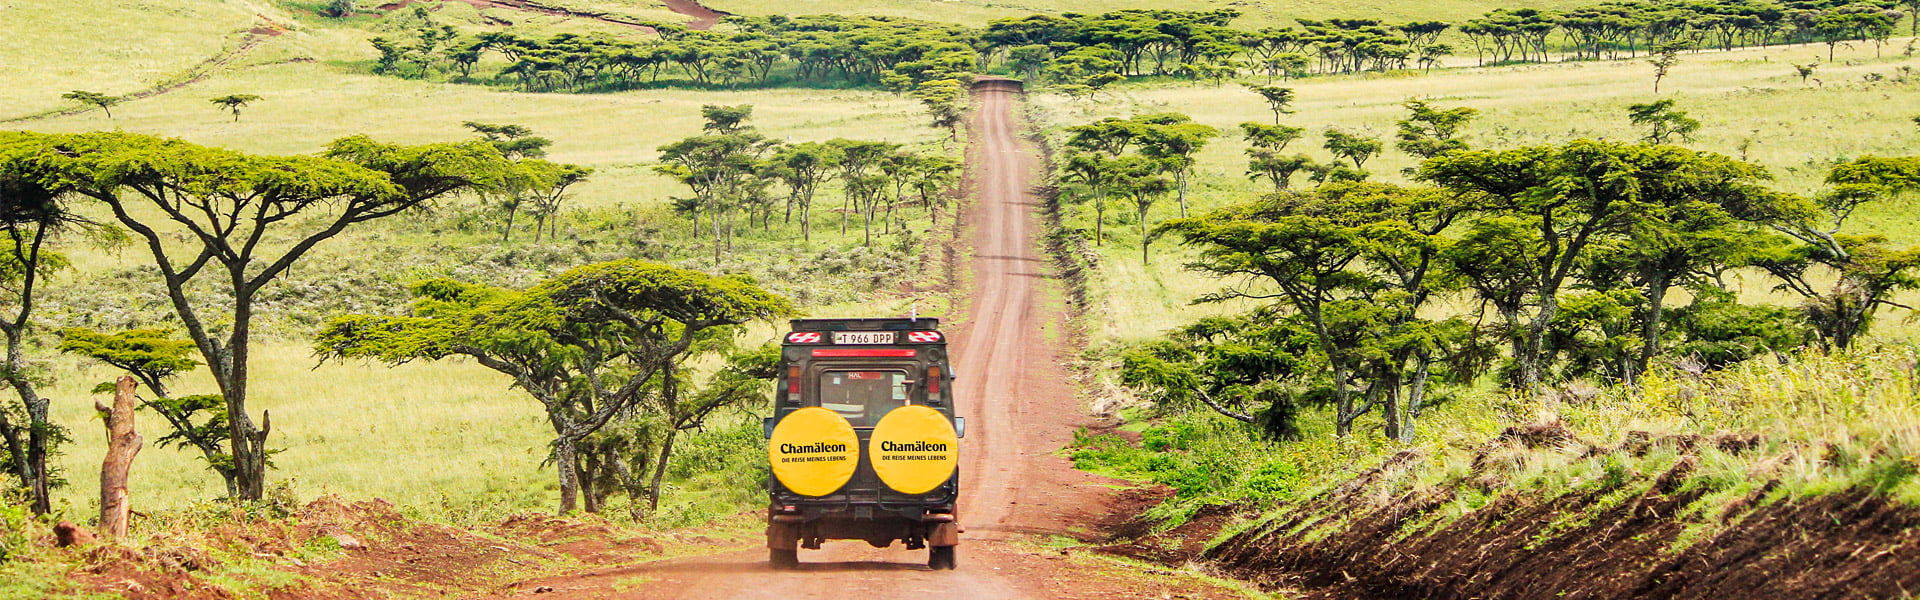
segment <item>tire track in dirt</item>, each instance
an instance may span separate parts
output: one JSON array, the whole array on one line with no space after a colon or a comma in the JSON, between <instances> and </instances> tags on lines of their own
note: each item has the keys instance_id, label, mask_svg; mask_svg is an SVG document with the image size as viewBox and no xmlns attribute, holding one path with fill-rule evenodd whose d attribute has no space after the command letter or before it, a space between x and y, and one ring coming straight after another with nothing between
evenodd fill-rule
<instances>
[{"instance_id":1,"label":"tire track in dirt","mask_svg":"<svg viewBox=\"0 0 1920 600\"><path fill-rule=\"evenodd\" d=\"M232 49L223 51L192 66L181 76L120 97L121 102L148 98L171 92L203 81L221 72L269 40L285 33L287 29L279 24L269 23L246 30L240 42ZM77 115L100 109L90 106L55 110L0 120L1 124ZM294 59L290 62L310 62L312 59Z\"/></svg>"},{"instance_id":2,"label":"tire track in dirt","mask_svg":"<svg viewBox=\"0 0 1920 600\"><path fill-rule=\"evenodd\" d=\"M645 21L620 15L574 9L532 0L432 0L439 2L451 1L467 4L479 9L498 8L546 15L587 19L650 33L658 33L657 29ZM708 30L730 13L710 9L692 0L660 0L670 11L693 18L686 25L691 30ZM400 0L379 6L376 10L382 13L389 13L424 0Z\"/></svg>"},{"instance_id":3,"label":"tire track in dirt","mask_svg":"<svg viewBox=\"0 0 1920 600\"><path fill-rule=\"evenodd\" d=\"M1088 535L1112 515L1117 499L1107 480L1076 470L1057 453L1081 426L1094 424L1069 384L1063 360L1073 352L1064 307L1047 300L1044 281L1053 278L1037 244L1039 202L1030 189L1041 164L1015 115L1022 93L1018 81L986 79L976 85L976 103L967 177L973 197L966 214L973 276L961 299L959 326L950 331L955 344L956 398L969 430L963 445L961 520L965 527L957 571L928 571L925 551L870 548L856 541L832 541L819 551L802 551L800 569L780 572L769 568L764 548L571 574L516 583L501 591L499 597L517 597L546 587L542 599L615 599L724 598L783 600L906 597L959 594L971 600L1039 599L1230 598L1241 594L1187 577L1043 550L1025 542L1045 536Z\"/></svg>"}]
</instances>

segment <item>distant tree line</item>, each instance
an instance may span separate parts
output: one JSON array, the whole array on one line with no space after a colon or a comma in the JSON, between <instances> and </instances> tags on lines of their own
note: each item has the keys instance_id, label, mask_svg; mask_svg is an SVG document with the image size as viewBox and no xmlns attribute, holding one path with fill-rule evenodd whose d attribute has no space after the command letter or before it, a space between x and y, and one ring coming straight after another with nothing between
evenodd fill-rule
<instances>
[{"instance_id":1,"label":"distant tree line","mask_svg":"<svg viewBox=\"0 0 1920 600\"><path fill-rule=\"evenodd\" d=\"M1421 21L1398 23L1358 18L1298 20L1298 27L1233 28L1238 10L1187 11L1136 9L1096 14L1035 15L995 20L981 28L896 18L855 16L728 17L729 31L694 31L672 24L656 24L660 36L644 40L571 34L534 39L508 31L463 35L417 6L403 35L375 38L376 72L406 77L446 76L533 91L593 92L653 86L879 86L906 92L933 80L965 81L972 72L1003 72L1090 93L1128 77L1153 76L1216 81L1245 76L1281 79L1307 75L1426 68L1462 51L1442 39L1449 31L1466 40L1481 64L1566 60L1594 60L1650 53L1663 46L1730 49L1784 43L1824 43L1831 47L1853 41L1883 43L1896 32L1902 16L1920 11L1920 0L1739 0L1647 1L1630 0L1568 10L1500 9L1463 22ZM494 72L476 72L482 64L501 66Z\"/></svg>"}]
</instances>

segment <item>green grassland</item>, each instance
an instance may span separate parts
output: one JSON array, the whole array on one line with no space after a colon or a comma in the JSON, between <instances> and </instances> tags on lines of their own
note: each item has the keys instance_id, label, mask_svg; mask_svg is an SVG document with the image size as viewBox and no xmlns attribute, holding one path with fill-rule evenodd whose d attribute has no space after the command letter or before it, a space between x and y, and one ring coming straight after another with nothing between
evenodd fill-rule
<instances>
[{"instance_id":1,"label":"green grassland","mask_svg":"<svg viewBox=\"0 0 1920 600\"><path fill-rule=\"evenodd\" d=\"M1845 50L1815 75L1825 84L1802 83L1790 63L1825 62L1824 47L1800 46L1685 55L1657 96L1652 93L1651 67L1639 60L1436 70L1432 74L1402 73L1314 78L1280 84L1297 89L1296 113L1283 116L1283 123L1307 129L1306 135L1287 149L1327 162L1333 157L1319 147L1323 129L1334 127L1384 139L1388 149L1365 165L1377 180L1406 182L1402 171L1415 165L1411 156L1391 149L1396 121L1404 116L1403 102L1420 98L1445 107L1466 106L1481 111L1463 136L1475 148L1503 148L1589 138L1632 140L1642 135L1626 118L1627 105L1670 97L1704 125L1687 146L1748 159L1771 170L1779 189L1801 193L1816 192L1830 164L1861 155L1908 155L1920 151L1920 132L1911 120L1920 108L1920 75L1901 70L1920 68L1920 60L1893 50L1906 42L1898 39L1880 57L1871 46ZM1272 122L1273 116L1259 96L1233 85L1131 84L1087 101L1037 93L1033 117L1058 135L1058 128L1109 117L1165 112L1183 113L1224 132L1200 153L1190 201L1196 212L1251 200L1272 187L1245 177L1245 142L1238 137L1238 122ZM1190 299L1217 290L1223 282L1183 271L1186 254L1166 241L1151 265L1142 266L1130 208L1110 208L1100 269L1105 314L1094 336L1100 340L1140 341L1202 315L1234 307L1189 306ZM1898 199L1866 207L1849 225L1856 231L1886 234L1899 244L1920 244L1912 199ZM1170 196L1156 204L1148 219L1155 222L1177 217L1177 205ZM1092 230L1091 209L1074 211L1067 226ZM1897 317L1885 320L1883 330L1908 335L1919 332ZM1295 186L1312 185L1299 175Z\"/></svg>"},{"instance_id":2,"label":"green grassland","mask_svg":"<svg viewBox=\"0 0 1920 600\"><path fill-rule=\"evenodd\" d=\"M293 25L287 33L267 39L230 70L165 94L116 106L111 120L98 111L12 122L0 127L47 132L125 130L262 154L317 153L332 139L362 133L392 142L419 143L468 139L462 120L522 124L555 141L548 158L595 168L593 179L575 188L557 242L533 245L524 231L510 244L500 244L498 223L461 198L421 216L375 224L331 242L298 266L266 308L270 323L255 350L255 404L273 414L274 480L292 479L301 496L329 492L460 511L481 505L513 511L546 508L555 494L545 459L549 430L536 404L494 372L461 361L386 367L359 363L317 365L305 341L318 317L350 311L387 312L403 308L406 282L443 274L510 286L530 285L541 276L586 261L638 255L714 270L755 273L767 286L801 299L811 314L940 313L945 303L921 289L939 276L908 263L870 272L857 220L845 235L837 227L838 188L823 188L817 201L815 241L803 248L789 230L743 232L721 265L712 264L707 240L664 207L668 197L689 195L684 186L652 171L659 146L700 132L702 104L753 104L753 124L768 137L800 142L844 137L904 143L927 152L958 152L926 125L916 102L889 93L868 90L640 91L598 95L509 93L478 86L431 83L370 75L367 39L384 31L381 20L360 16L342 26L292 9L260 8ZM108 13L126 35L163 40L153 48L177 48L177 59L109 86L82 76L7 89L24 99L4 112L14 115L68 106L58 95L77 86L122 93L160 82L222 49L218 42L248 23L245 9L224 23L203 13L171 21L172 9L149 3L114 9L101 2L75 10ZM144 251L133 248L104 250L76 243L65 249L76 267L56 278L46 316L51 324L131 325L165 312L154 278L134 271ZM54 414L76 439L60 462L69 483L60 497L80 515L91 509L101 428L91 408L93 385L112 378L111 371L60 355L52 359ZM219 495L219 483L194 451L148 447L135 465L134 485L141 511L176 508ZM580 20L510 12L518 31L540 34L599 29L622 36L642 33ZM116 54L22 52L79 73L111 70L123 60ZM875 249L910 256L930 225L916 218L914 237L876 236ZM235 92L261 95L236 122L207 99ZM463 28L477 26L480 14L465 4L438 5L434 18ZM185 378L179 393L210 393L211 380L197 375ZM773 326L762 323L740 340L751 345L773 338ZM160 436L160 421L148 417L148 439ZM66 30L55 37L104 43ZM55 23L58 12L46 9L33 18Z\"/></svg>"},{"instance_id":3,"label":"green grassland","mask_svg":"<svg viewBox=\"0 0 1920 600\"><path fill-rule=\"evenodd\" d=\"M883 272L859 269L858 224L842 235L828 209L838 205L838 189L822 190L813 247L795 250L788 233L748 233L719 265L704 258L708 243L664 206L685 187L651 172L657 146L699 132L701 104L754 104L754 125L771 137L800 141L845 137L903 142L930 151L947 151L912 100L874 90L634 91L609 94L529 94L370 75L368 39L396 28L368 14L341 23L312 16L301 3L225 2L16 1L0 11L0 38L39 42L0 46L0 119L71 107L57 96L76 87L120 94L177 80L194 66L232 49L247 29L270 22L286 27L207 80L115 108L115 119L96 112L3 123L0 127L55 132L122 129L259 153L313 153L337 137L360 133L406 144L465 139L464 120L519 124L555 141L550 158L596 168L594 179L577 188L558 243L500 243L496 226L464 200L419 217L375 225L337 241L298 267L267 312L276 322L256 351L254 404L274 414L275 479L294 479L302 496L326 491L465 512L482 505L520 511L551 506L552 478L544 466L546 427L534 405L494 372L460 362L410 365L316 364L304 342L314 319L338 312L396 310L402 284L422 276L453 275L516 286L582 261L637 254L703 268L754 273L773 289L804 299L811 314L941 313L945 303L918 285L939 277L918 263ZM1873 46L1842 48L1840 61L1820 68L1821 85L1801 82L1789 64L1824 56L1824 48L1797 47L1686 55L1662 88L1705 125L1692 146L1749 158L1772 169L1783 189L1813 191L1828 164L1859 154L1913 154L1920 144L1909 118L1920 103L1920 82L1896 80L1901 66L1920 66L1899 52L1900 40L1878 57ZM1553 142L1579 137L1633 138L1623 107L1652 99L1650 66L1634 60L1317 78L1294 82L1301 100L1286 121L1310 131L1294 148L1320 157L1318 131L1332 125L1389 138L1404 101L1415 97L1483 111L1466 138L1482 148ZM1142 267L1126 210L1115 210L1096 283L1094 343L1144 339L1219 307L1192 307L1187 302L1221 283L1180 270L1185 252L1168 248ZM1258 97L1233 86L1138 83L1118 86L1089 102L1036 93L1034 116L1042 128L1147 112L1182 112L1227 131L1240 121L1271 119ZM89 315L107 324L129 305L154 306L150 281L131 271L140 253L73 246L75 269L57 280L49 315ZM70 483L60 497L80 515L88 512L100 445L89 389L113 374L69 357L51 358L56 417L76 438L60 462ZM1140 3L852 2L717 0L712 7L744 14L854 12L974 23L1032 12L1096 12ZM1189 9L1232 7L1246 12L1245 25L1275 24L1292 17L1371 16L1391 20L1464 18L1518 2L1215 3L1184 0L1154 7ZM140 510L175 508L216 496L218 483L194 453L148 447L135 465L135 493ZM1263 190L1242 175L1244 143L1229 134L1203 152L1192 195L1195 211L1248 200ZM534 36L572 31L641 36L627 27L451 3L434 5L434 19L472 30L502 18ZM1430 422L1438 443L1463 443L1515 408L1474 405ZM1920 243L1911 205L1888 203L1856 219L1857 228ZM1369 442L1328 442L1272 454L1308 467L1348 462L1377 449ZM669 21L655 3L576 0L565 5ZM236 123L207 100L234 92L263 95ZM1391 150L1367 165L1378 178L1397 181L1411 160ZM209 392L205 378L189 377L181 393ZM1155 222L1175 216L1170 198L1150 215ZM742 341L769 340L773 327L762 324ZM876 246L909 247L920 240L888 237ZM1890 318L1882 331L1903 332L1911 327ZM1075 213L1068 226L1090 227L1087 216ZM826 263L855 265L843 271L821 271Z\"/></svg>"},{"instance_id":4,"label":"green grassland","mask_svg":"<svg viewBox=\"0 0 1920 600\"><path fill-rule=\"evenodd\" d=\"M1126 0L713 0L703 3L713 9L744 15L848 14L899 17L979 25L995 19L1029 15L1071 13L1090 14L1127 9L1202 10L1233 9L1244 14L1236 23L1245 26L1292 25L1295 18L1371 18L1394 22L1417 20L1465 20L1499 8L1528 8L1553 9L1584 5L1574 0L1547 0L1543 2L1451 0L1420 2L1398 2L1387 0L1363 0L1351 3L1328 0L1171 0L1148 3Z\"/></svg>"},{"instance_id":5,"label":"green grassland","mask_svg":"<svg viewBox=\"0 0 1920 600\"><path fill-rule=\"evenodd\" d=\"M251 4L240 0L211 0L191 2L77 0L70 2L12 2L0 9L0 37L8 41L0 46L0 89L0 119L71 105L59 95L76 88L116 95L134 92L179 73L235 44L244 30L262 24Z\"/></svg>"}]
</instances>

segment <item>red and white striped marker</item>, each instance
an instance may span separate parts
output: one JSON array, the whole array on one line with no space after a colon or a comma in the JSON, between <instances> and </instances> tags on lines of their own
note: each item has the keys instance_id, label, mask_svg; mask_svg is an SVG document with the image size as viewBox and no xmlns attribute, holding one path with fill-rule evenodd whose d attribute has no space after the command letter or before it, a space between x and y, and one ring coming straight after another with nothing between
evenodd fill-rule
<instances>
[{"instance_id":1,"label":"red and white striped marker","mask_svg":"<svg viewBox=\"0 0 1920 600\"><path fill-rule=\"evenodd\" d=\"M942 341L943 337L939 332L927 331L914 331L908 333L908 341L916 343L930 343Z\"/></svg>"},{"instance_id":2,"label":"red and white striped marker","mask_svg":"<svg viewBox=\"0 0 1920 600\"><path fill-rule=\"evenodd\" d=\"M789 343L819 343L822 339L822 334L815 332L791 332L785 340Z\"/></svg>"}]
</instances>

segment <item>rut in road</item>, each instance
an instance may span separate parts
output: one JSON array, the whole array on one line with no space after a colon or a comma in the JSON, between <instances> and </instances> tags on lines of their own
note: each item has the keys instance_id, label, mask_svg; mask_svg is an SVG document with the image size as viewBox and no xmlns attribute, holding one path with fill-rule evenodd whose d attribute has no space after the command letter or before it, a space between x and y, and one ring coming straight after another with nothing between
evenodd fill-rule
<instances>
[{"instance_id":1,"label":"rut in road","mask_svg":"<svg viewBox=\"0 0 1920 600\"><path fill-rule=\"evenodd\" d=\"M970 600L1073 598L1092 599L1177 596L1191 598L1236 597L1240 594L1186 578L1148 575L1104 561L1068 557L1020 543L1031 536L1085 533L1110 514L1111 482L1074 469L1055 452L1071 442L1075 429L1093 422L1070 387L1062 359L1069 354L1066 314L1043 293L1050 267L1037 248L1039 202L1030 190L1041 161L1019 131L1020 83L986 78L978 84L967 180L973 198L964 221L972 253L970 287L960 294L959 327L950 331L954 341L957 409L968 421L968 437L962 443L960 520L965 527L956 571L927 571L925 550L873 549L857 541L829 541L821 551L803 551L798 571L771 570L764 548L518 583L506 595L517 596L538 587L552 588L543 598L726 598L791 600L913 596L962 593Z\"/></svg>"}]
</instances>

